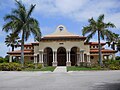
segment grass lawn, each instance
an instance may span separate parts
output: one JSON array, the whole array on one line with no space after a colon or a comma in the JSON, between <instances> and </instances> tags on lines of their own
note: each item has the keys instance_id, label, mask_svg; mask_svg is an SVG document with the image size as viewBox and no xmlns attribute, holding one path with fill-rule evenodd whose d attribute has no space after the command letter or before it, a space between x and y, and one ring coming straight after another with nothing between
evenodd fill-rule
<instances>
[{"instance_id":1,"label":"grass lawn","mask_svg":"<svg viewBox=\"0 0 120 90\"><path fill-rule=\"evenodd\" d=\"M56 67L48 66L49 67L44 67L40 69L34 69L28 68L21 70L24 71L52 71L53 72Z\"/></svg>"},{"instance_id":2,"label":"grass lawn","mask_svg":"<svg viewBox=\"0 0 120 90\"><path fill-rule=\"evenodd\" d=\"M92 68L82 67L70 66L68 68L67 66L67 71L85 71L89 70L87 71L92 70L104 70L106 69L98 68Z\"/></svg>"}]
</instances>

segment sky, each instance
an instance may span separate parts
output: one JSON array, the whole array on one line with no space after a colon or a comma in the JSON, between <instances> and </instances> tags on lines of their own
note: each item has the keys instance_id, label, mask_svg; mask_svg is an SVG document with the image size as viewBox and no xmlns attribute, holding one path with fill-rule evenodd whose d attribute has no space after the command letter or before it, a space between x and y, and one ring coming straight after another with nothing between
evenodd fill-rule
<instances>
[{"instance_id":1,"label":"sky","mask_svg":"<svg viewBox=\"0 0 120 90\"><path fill-rule=\"evenodd\" d=\"M99 15L104 14L105 16L105 22L111 22L115 24L116 26L116 28L110 30L115 33L120 34L120 0L20 0L26 7L28 10L31 4L36 4L36 6L32 14L32 17L36 18L38 20L40 29L41 29L42 35L43 36L51 33L55 31L56 27L61 24L65 26L69 32L82 36L82 30L83 26L87 26L88 24L88 19L92 17L96 20L97 19ZM15 1L13 0L0 0L0 56L3 56L3 58L6 54L6 52L11 50L11 48L6 46L4 42L5 40L6 35L10 34L8 33L4 33L6 32L2 31L2 28L5 23L3 17L8 14L10 14L12 9L16 8ZM30 37L26 43L34 42L33 36L30 36ZM95 35L91 41L97 41L97 35ZM106 41L102 40L100 40L104 42Z\"/></svg>"}]
</instances>

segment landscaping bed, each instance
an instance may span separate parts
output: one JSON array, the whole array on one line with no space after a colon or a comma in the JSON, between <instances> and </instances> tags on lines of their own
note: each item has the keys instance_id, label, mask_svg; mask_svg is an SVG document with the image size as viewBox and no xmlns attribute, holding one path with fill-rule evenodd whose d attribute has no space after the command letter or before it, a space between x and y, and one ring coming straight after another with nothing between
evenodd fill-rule
<instances>
[{"instance_id":1,"label":"landscaping bed","mask_svg":"<svg viewBox=\"0 0 120 90\"><path fill-rule=\"evenodd\" d=\"M71 66L67 67L67 71L83 71L90 70L88 71L95 70L120 70L120 60L107 60L103 61L103 66L96 65L92 65L88 67L89 66Z\"/></svg>"},{"instance_id":2,"label":"landscaping bed","mask_svg":"<svg viewBox=\"0 0 120 90\"><path fill-rule=\"evenodd\" d=\"M19 63L0 63L0 71L55 71L53 70L57 67L48 66L44 67L40 64L27 63L23 65L25 66L23 68L22 65Z\"/></svg>"},{"instance_id":3,"label":"landscaping bed","mask_svg":"<svg viewBox=\"0 0 120 90\"><path fill-rule=\"evenodd\" d=\"M69 66L68 68L67 66L67 71L86 71L99 70L109 70L106 68L94 67L95 68L85 67L73 66Z\"/></svg>"}]
</instances>

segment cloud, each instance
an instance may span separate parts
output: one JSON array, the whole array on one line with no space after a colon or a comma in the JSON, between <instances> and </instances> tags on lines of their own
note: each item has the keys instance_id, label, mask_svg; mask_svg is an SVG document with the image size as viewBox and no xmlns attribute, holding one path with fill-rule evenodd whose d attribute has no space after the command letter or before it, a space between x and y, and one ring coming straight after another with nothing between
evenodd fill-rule
<instances>
[{"instance_id":1,"label":"cloud","mask_svg":"<svg viewBox=\"0 0 120 90\"><path fill-rule=\"evenodd\" d=\"M5 53L9 51L11 49L7 47L4 42L0 42L0 56L4 57L8 54Z\"/></svg>"},{"instance_id":2,"label":"cloud","mask_svg":"<svg viewBox=\"0 0 120 90\"><path fill-rule=\"evenodd\" d=\"M41 15L49 17L52 16L61 16L72 19L73 20L81 22L87 22L88 18L95 17L93 18L97 18L100 14L105 14L106 17L104 18L107 18L106 21L110 21L116 24L117 27L120 28L120 25L118 19L120 17L120 13L116 11L120 11L120 4L119 0L22 0L26 5L31 4L36 4L36 7L35 12L38 14L43 14Z\"/></svg>"}]
</instances>

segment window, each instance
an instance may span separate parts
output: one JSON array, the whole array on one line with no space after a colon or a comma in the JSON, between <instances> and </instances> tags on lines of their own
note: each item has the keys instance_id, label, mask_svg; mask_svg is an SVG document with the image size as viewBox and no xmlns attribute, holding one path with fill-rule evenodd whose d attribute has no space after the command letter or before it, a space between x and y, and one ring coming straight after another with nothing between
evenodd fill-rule
<instances>
[{"instance_id":1,"label":"window","mask_svg":"<svg viewBox=\"0 0 120 90\"><path fill-rule=\"evenodd\" d=\"M63 45L65 43L60 43L58 44Z\"/></svg>"},{"instance_id":2,"label":"window","mask_svg":"<svg viewBox=\"0 0 120 90\"><path fill-rule=\"evenodd\" d=\"M62 25L61 27L60 25L59 30L62 31L63 29Z\"/></svg>"},{"instance_id":3,"label":"window","mask_svg":"<svg viewBox=\"0 0 120 90\"><path fill-rule=\"evenodd\" d=\"M94 59L94 56L90 56L90 59Z\"/></svg>"},{"instance_id":4,"label":"window","mask_svg":"<svg viewBox=\"0 0 120 90\"><path fill-rule=\"evenodd\" d=\"M34 60L34 57L31 57L31 60Z\"/></svg>"}]
</instances>

